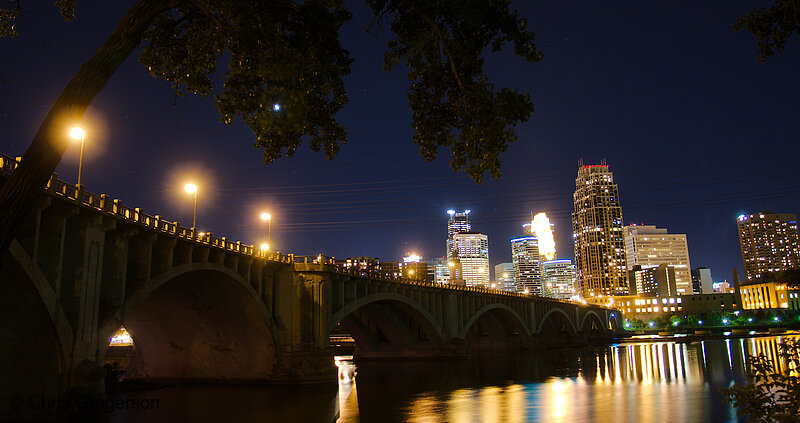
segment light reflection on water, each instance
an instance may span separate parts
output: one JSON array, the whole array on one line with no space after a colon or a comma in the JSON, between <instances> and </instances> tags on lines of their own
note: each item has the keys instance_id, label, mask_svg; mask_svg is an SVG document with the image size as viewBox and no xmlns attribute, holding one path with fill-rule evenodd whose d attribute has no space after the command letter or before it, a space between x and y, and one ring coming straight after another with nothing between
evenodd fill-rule
<instances>
[{"instance_id":1,"label":"light reflection on water","mask_svg":"<svg viewBox=\"0 0 800 423\"><path fill-rule=\"evenodd\" d=\"M735 410L724 403L718 388L745 382L746 356L760 353L776 358L782 338L776 336L696 342L666 342L632 343L593 348L551 351L533 354L505 356L491 354L460 361L354 363L347 357L339 357L339 387L330 386L212 385L175 385L156 388L131 390L117 394L114 398L156 398L161 402L158 410L115 410L111 416L113 422L199 422L238 421L278 422L522 422L537 421L560 422L701 422L736 421Z\"/></svg>"},{"instance_id":2,"label":"light reflection on water","mask_svg":"<svg viewBox=\"0 0 800 423\"><path fill-rule=\"evenodd\" d=\"M515 422L538 421L565 422L675 422L736 421L735 410L724 402L718 388L744 382L748 355L765 354L775 360L782 337L713 340L692 343L672 342L631 343L583 350L564 350L531 356L527 362L516 357L483 357L464 363L371 363L360 365L350 395L356 397L341 400L341 422L372 421L445 422ZM343 370L354 372L353 363L343 362ZM778 360L779 368L786 365Z\"/></svg>"}]
</instances>

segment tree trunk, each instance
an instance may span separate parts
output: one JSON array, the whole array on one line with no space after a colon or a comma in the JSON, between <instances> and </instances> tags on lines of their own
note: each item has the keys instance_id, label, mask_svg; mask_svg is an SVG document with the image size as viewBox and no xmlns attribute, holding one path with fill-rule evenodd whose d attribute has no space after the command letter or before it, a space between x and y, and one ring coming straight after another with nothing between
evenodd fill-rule
<instances>
[{"instance_id":1,"label":"tree trunk","mask_svg":"<svg viewBox=\"0 0 800 423\"><path fill-rule=\"evenodd\" d=\"M77 72L56 101L37 132L30 146L24 154L20 165L0 189L0 257L6 253L13 238L15 228L19 227L35 204L60 160L69 142L68 133L70 127L79 123L85 111L96 96L103 88L111 76L141 42L144 33L156 16L166 10L175 7L176 0L139 0L126 14L107 40L89 60Z\"/></svg>"}]
</instances>

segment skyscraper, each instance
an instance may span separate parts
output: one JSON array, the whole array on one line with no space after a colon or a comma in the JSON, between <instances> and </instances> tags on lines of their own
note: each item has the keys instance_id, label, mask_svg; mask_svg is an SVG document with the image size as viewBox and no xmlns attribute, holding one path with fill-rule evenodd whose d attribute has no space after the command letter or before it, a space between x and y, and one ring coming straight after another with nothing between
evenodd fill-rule
<instances>
[{"instance_id":1,"label":"skyscraper","mask_svg":"<svg viewBox=\"0 0 800 423\"><path fill-rule=\"evenodd\" d=\"M652 225L630 225L623 228L625 246L627 269L631 270L635 266L639 265L644 269L654 268L664 264L674 267L677 295L692 295L691 269L690 264L686 234L669 234L665 228L657 228Z\"/></svg>"},{"instance_id":2,"label":"skyscraper","mask_svg":"<svg viewBox=\"0 0 800 423\"><path fill-rule=\"evenodd\" d=\"M446 211L450 217L447 224L448 237L446 243L446 258L449 259L452 257L455 250L454 235L458 233L469 232L471 231L471 225L469 221L469 215L472 211L468 209L461 212L455 212L453 209Z\"/></svg>"},{"instance_id":3,"label":"skyscraper","mask_svg":"<svg viewBox=\"0 0 800 423\"><path fill-rule=\"evenodd\" d=\"M574 195L573 230L578 286L580 292L585 298L594 295L624 295L629 293L626 270L626 259L622 225L622 213L617 184L613 182L613 176L606 164L579 166Z\"/></svg>"},{"instance_id":4,"label":"skyscraper","mask_svg":"<svg viewBox=\"0 0 800 423\"><path fill-rule=\"evenodd\" d=\"M472 232L461 232L453 235L454 252L449 260L460 260L461 267L463 274L463 279L467 286L490 286L490 275L488 245L488 237L484 234Z\"/></svg>"},{"instance_id":5,"label":"skyscraper","mask_svg":"<svg viewBox=\"0 0 800 423\"><path fill-rule=\"evenodd\" d=\"M798 266L800 265L800 245L796 214L776 214L770 211L746 215L740 215L737 220L741 251L745 275L748 280L759 279L769 272L775 272Z\"/></svg>"},{"instance_id":6,"label":"skyscraper","mask_svg":"<svg viewBox=\"0 0 800 423\"><path fill-rule=\"evenodd\" d=\"M543 295L541 280L541 263L538 242L536 236L524 236L516 238L510 240L512 253L512 260L514 272L514 279L517 292L527 292L532 294L539 295Z\"/></svg>"},{"instance_id":7,"label":"skyscraper","mask_svg":"<svg viewBox=\"0 0 800 423\"><path fill-rule=\"evenodd\" d=\"M537 237L538 241L540 255L542 256L542 260L553 260L556 256L556 250L553 226L546 214L543 212L535 215L532 220L530 228L531 234Z\"/></svg>"}]
</instances>

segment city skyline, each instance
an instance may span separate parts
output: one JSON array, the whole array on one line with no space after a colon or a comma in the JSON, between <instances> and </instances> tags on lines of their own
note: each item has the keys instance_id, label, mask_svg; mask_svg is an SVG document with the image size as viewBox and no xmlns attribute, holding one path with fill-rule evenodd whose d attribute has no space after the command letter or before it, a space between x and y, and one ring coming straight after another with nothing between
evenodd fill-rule
<instances>
[{"instance_id":1,"label":"city skyline","mask_svg":"<svg viewBox=\"0 0 800 423\"><path fill-rule=\"evenodd\" d=\"M513 4L529 22L545 55L543 62L529 65L505 55L487 60L495 84L529 91L536 110L531 121L517 128L520 138L504 155L503 178L477 186L464 175L453 175L445 154L432 163L423 162L410 138L405 72L381 73L380 68L385 40L362 33L369 19L357 5L354 18L341 37L356 59L352 75L345 80L352 101L341 114L351 138L334 161L326 161L303 146L294 157L264 167L247 128L222 125L210 100L194 97L176 100L169 84L150 78L133 57L127 61L88 111L82 181L91 192L105 193L128 204L189 226L192 219L192 199L182 191L189 175L199 176L198 221L199 228L256 246L266 238L266 227L258 217L265 209L272 214L272 247L283 252L341 257L372 256L396 260L411 250L430 258L441 254L441 214L449 208L472 208L474 225L489 236L491 264L511 261L508 240L519 235L531 211L545 211L555 227L559 258L572 258L570 222L571 192L577 160L595 163L605 157L611 165L625 206L624 224L649 223L688 235L691 264L710 268L717 279L730 279L731 268L742 270L735 216L766 210L797 214L800 206L790 164L797 158L794 98L800 97L800 85L792 76L800 53L794 44L765 64L756 63L756 45L751 34L733 31L730 26L751 7L744 2L730 2L712 13L688 4L609 6L587 3L576 16L554 6L518 2ZM19 24L20 37L0 43L9 56L25 59L4 63L1 70L7 87L0 95L0 129L4 133L2 153L20 156L59 89L108 33L129 4L80 7L74 23L65 24L49 4L31 4ZM57 172L63 179L77 180L78 144L69 147ZM626 17L636 15L638 24L631 28ZM660 38L664 32L677 34L667 42ZM644 162L643 154L660 159Z\"/></svg>"}]
</instances>

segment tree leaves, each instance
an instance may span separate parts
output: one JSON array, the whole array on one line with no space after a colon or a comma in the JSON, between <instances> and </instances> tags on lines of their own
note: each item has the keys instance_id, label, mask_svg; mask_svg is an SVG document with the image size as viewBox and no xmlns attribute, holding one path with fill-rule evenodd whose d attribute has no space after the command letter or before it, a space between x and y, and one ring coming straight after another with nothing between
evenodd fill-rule
<instances>
[{"instance_id":1,"label":"tree leaves","mask_svg":"<svg viewBox=\"0 0 800 423\"><path fill-rule=\"evenodd\" d=\"M153 75L170 81L179 94L195 93L207 96L219 88L215 101L223 123L230 125L238 119L243 121L255 134L255 146L261 149L265 162L269 163L285 155L291 157L302 142L307 140L314 151L324 150L326 158L332 158L346 140L346 130L333 117L347 102L342 76L349 74L351 61L348 52L341 47L338 37L340 27L352 17L339 1L314 0L297 3L289 1L248 2L231 0L182 2L180 6L158 18L146 35L147 45L138 58ZM219 61L226 62L227 68L221 76L221 87L214 87L215 75Z\"/></svg>"},{"instance_id":2,"label":"tree leaves","mask_svg":"<svg viewBox=\"0 0 800 423\"><path fill-rule=\"evenodd\" d=\"M741 386L737 385L721 389L727 400L737 408L737 415L748 417L749 421L764 422L800 423L800 341L785 337L780 346L780 351L777 357L771 358L766 355L748 356L750 363L748 374L750 384Z\"/></svg>"},{"instance_id":3,"label":"tree leaves","mask_svg":"<svg viewBox=\"0 0 800 423\"><path fill-rule=\"evenodd\" d=\"M450 163L455 171L463 170L479 184L487 170L494 179L500 176L501 154L518 138L512 129L517 123L527 121L534 111L528 94L505 88L496 92L486 73L484 55L486 51L499 52L506 43L513 43L515 54L529 61L540 61L543 55L534 46L534 34L526 29L527 21L509 9L510 2L506 0L367 0L377 18L387 20L394 36L388 43L384 69L388 70L402 62L409 68L408 77L410 84L408 97L413 119L412 126L415 131L413 138L425 160L435 160L440 146L451 150Z\"/></svg>"},{"instance_id":4,"label":"tree leaves","mask_svg":"<svg viewBox=\"0 0 800 423\"><path fill-rule=\"evenodd\" d=\"M777 52L783 52L789 38L796 32L800 32L800 2L796 0L774 0L770 7L764 7L753 10L739 20L733 28L738 31L745 29L753 33L758 41L758 62L764 62Z\"/></svg>"},{"instance_id":5,"label":"tree leaves","mask_svg":"<svg viewBox=\"0 0 800 423\"><path fill-rule=\"evenodd\" d=\"M339 30L352 16L340 0L164 0L165 11L155 18L144 36L145 46L138 57L152 75L170 82L178 95L194 94L213 95L222 121L229 125L239 119L251 129L266 164L284 156L291 157L305 140L313 151L323 151L326 158L332 159L346 141L346 130L334 117L348 101L342 78L349 73L352 60L339 41ZM414 139L424 160L435 160L441 146L450 150L450 163L455 171L464 171L479 184L487 171L494 178L500 177L501 155L517 137L512 127L529 119L534 109L528 94L507 88L495 89L486 72L484 54L501 51L507 43L512 45L515 54L529 61L541 61L542 54L534 47L534 34L527 30L527 21L510 8L510 0L366 0L378 22L387 22L393 34L385 56L385 71L402 62L408 67L408 98L413 117ZM0 35L13 35L16 12L0 8ZM76 0L58 0L54 3L67 21L74 17Z\"/></svg>"}]
</instances>

